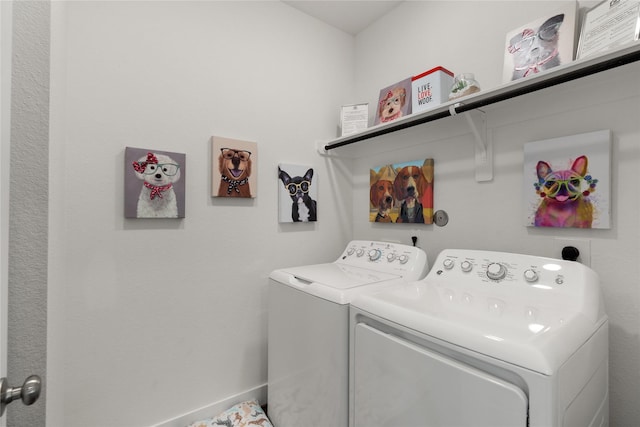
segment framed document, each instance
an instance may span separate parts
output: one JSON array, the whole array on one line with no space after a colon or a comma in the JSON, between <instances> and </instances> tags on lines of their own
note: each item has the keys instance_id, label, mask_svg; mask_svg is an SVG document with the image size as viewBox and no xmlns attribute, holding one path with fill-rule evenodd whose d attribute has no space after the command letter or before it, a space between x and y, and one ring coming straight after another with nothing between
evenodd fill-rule
<instances>
[{"instance_id":1,"label":"framed document","mask_svg":"<svg viewBox=\"0 0 640 427\"><path fill-rule=\"evenodd\" d=\"M368 104L358 104L342 106L341 113L341 136L349 135L367 129L368 125Z\"/></svg>"},{"instance_id":2,"label":"framed document","mask_svg":"<svg viewBox=\"0 0 640 427\"><path fill-rule=\"evenodd\" d=\"M640 35L640 1L634 0L605 0L593 8L587 11L582 24L577 55L578 59L607 51L638 40Z\"/></svg>"}]
</instances>

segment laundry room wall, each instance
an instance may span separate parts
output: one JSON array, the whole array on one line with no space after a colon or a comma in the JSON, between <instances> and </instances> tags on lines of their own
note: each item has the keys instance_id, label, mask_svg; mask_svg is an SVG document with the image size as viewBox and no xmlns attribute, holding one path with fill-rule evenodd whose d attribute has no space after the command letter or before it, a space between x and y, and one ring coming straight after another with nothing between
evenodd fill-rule
<instances>
[{"instance_id":1,"label":"laundry room wall","mask_svg":"<svg viewBox=\"0 0 640 427\"><path fill-rule=\"evenodd\" d=\"M70 2L52 2L50 183L47 426L139 426L160 423L242 393L263 397L266 390L266 292L268 273L278 267L333 261L352 236L350 161L327 162L316 153L315 140L335 137L340 105L353 102L354 38L279 2L136 2ZM125 146L186 153L186 217L182 219L124 219L124 154ZM213 135L257 142L258 186L256 199L211 198L211 139ZM318 186L318 223L279 224L277 167L280 162L313 166Z\"/></svg>"},{"instance_id":2,"label":"laundry room wall","mask_svg":"<svg viewBox=\"0 0 640 427\"><path fill-rule=\"evenodd\" d=\"M585 259L600 276L606 306L610 321L610 426L636 425L640 415L636 387L640 380L640 287L638 283L640 251L639 196L635 188L637 171L640 164L640 87L637 83L640 65L636 63L485 108L487 127L493 139L494 176L490 182L475 182L474 139L463 117L454 117L412 128L336 150L335 156L354 156L354 238L385 239L409 243L414 234L432 263L441 250L447 248L484 249L560 257L561 249L567 242L576 241L590 249ZM456 73L474 73L483 89L492 89L502 84L503 45L508 32L558 8L560 2L483 2L405 2L356 37L356 93L358 101L376 105L379 89L437 66L443 66ZM612 225L610 229L592 230L531 228L524 225L523 198L523 146L527 142L595 131L609 128L612 133ZM435 160L434 207L448 212L449 222L446 226L370 223L368 219L369 169L376 166L431 157ZM597 2L580 2L582 10Z\"/></svg>"}]
</instances>

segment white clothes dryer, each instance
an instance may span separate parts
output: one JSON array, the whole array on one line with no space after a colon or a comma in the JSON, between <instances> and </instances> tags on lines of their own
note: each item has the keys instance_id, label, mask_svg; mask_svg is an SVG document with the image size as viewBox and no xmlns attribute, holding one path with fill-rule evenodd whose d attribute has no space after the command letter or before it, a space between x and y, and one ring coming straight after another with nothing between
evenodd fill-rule
<instances>
[{"instance_id":1,"label":"white clothes dryer","mask_svg":"<svg viewBox=\"0 0 640 427\"><path fill-rule=\"evenodd\" d=\"M348 426L349 303L357 295L376 289L397 285L404 279L413 281L424 277L428 270L427 254L420 248L392 243L356 240L349 243L344 251L335 262L274 270L270 275L268 295L268 416L276 427L344 427Z\"/></svg>"},{"instance_id":2,"label":"white clothes dryer","mask_svg":"<svg viewBox=\"0 0 640 427\"><path fill-rule=\"evenodd\" d=\"M608 425L608 325L596 273L580 263L526 255L472 250L446 250L440 253L432 269L425 279L355 298L351 305L350 392L350 426L355 427L409 427L413 426L442 427L580 427Z\"/></svg>"}]
</instances>

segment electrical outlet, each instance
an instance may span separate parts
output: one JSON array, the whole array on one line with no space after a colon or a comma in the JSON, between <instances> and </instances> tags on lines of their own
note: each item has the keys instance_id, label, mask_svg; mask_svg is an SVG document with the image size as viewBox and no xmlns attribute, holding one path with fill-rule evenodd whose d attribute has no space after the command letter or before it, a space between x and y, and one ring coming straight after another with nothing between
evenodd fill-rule
<instances>
[{"instance_id":1,"label":"electrical outlet","mask_svg":"<svg viewBox=\"0 0 640 427\"><path fill-rule=\"evenodd\" d=\"M554 248L554 253L553 257L560 259L562 259L562 249L567 246L572 246L578 249L579 253L578 261L587 266L591 267L591 242L589 239L569 238L561 238L557 237L553 240L555 241Z\"/></svg>"}]
</instances>

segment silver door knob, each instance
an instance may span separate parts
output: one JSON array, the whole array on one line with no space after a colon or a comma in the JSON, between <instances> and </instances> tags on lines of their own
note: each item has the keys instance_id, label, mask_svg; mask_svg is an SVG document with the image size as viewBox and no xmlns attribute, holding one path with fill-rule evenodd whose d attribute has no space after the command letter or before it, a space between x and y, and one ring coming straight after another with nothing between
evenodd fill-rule
<instances>
[{"instance_id":1,"label":"silver door knob","mask_svg":"<svg viewBox=\"0 0 640 427\"><path fill-rule=\"evenodd\" d=\"M31 405L39 398L41 390L41 380L39 376L35 375L30 375L25 381L21 387L9 387L6 378L0 378L0 416L2 416L7 405L13 401L20 398L25 405Z\"/></svg>"}]
</instances>

